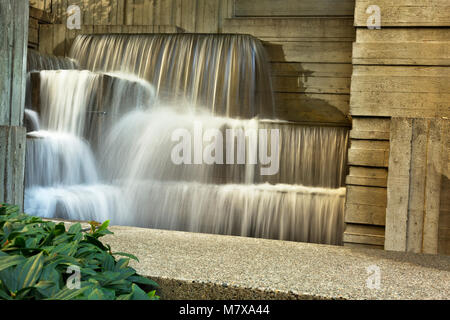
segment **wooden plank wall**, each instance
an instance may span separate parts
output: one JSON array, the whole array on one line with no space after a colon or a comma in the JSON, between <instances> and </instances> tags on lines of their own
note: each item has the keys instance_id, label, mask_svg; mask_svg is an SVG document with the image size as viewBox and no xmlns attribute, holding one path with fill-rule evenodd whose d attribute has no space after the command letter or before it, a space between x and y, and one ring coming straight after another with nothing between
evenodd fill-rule
<instances>
[{"instance_id":1,"label":"wooden plank wall","mask_svg":"<svg viewBox=\"0 0 450 320\"><path fill-rule=\"evenodd\" d=\"M348 188L346 214L347 229L344 238L347 245L361 244L382 247L384 243L384 228L386 224L386 209L389 195L394 196L398 187L393 181L387 189L388 167L390 179L393 173L389 163L393 161L389 154L393 149L390 143L391 117L439 119L450 117L450 9L448 0L380 0L375 3L381 8L381 29L367 29L367 20L370 15L365 12L374 1L357 0L355 11L356 41L353 46L353 72L351 86L350 111L353 121L349 154L350 173L347 179ZM394 216L401 213L395 211L387 212ZM423 175L420 184L427 179ZM397 145L396 150L402 146Z\"/></svg>"},{"instance_id":2,"label":"wooden plank wall","mask_svg":"<svg viewBox=\"0 0 450 320\"><path fill-rule=\"evenodd\" d=\"M81 6L83 27L80 33L123 32L141 33L146 32L234 33L252 34L263 41L269 54L272 69L278 118L293 121L329 123L339 125L349 125L350 78L352 70L351 59L352 43L356 37L353 22L354 0L293 0L269 1L214 0L54 0L50 9L56 17L56 25L40 28L41 52L57 55L67 55L73 40L80 31L66 30L64 8L73 3ZM163 30L150 31L153 26L164 26ZM289 11L283 13L280 8Z\"/></svg>"}]
</instances>

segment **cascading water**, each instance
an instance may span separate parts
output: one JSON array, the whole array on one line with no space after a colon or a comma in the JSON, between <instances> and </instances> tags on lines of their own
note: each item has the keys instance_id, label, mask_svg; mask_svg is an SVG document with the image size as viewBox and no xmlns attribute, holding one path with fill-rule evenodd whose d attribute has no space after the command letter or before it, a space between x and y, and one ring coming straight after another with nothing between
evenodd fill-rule
<instances>
[{"instance_id":1,"label":"cascading water","mask_svg":"<svg viewBox=\"0 0 450 320\"><path fill-rule=\"evenodd\" d=\"M37 112L30 109L25 108L24 113L24 122L26 129L27 127L27 132L38 131L40 130L39 116Z\"/></svg>"},{"instance_id":2,"label":"cascading water","mask_svg":"<svg viewBox=\"0 0 450 320\"><path fill-rule=\"evenodd\" d=\"M78 137L71 134L47 131L40 131L28 133L26 156L26 172L25 183L27 188L31 188L35 186L41 186L45 187L49 186L87 184L92 184L98 181L96 166L94 157L87 143Z\"/></svg>"},{"instance_id":3,"label":"cascading water","mask_svg":"<svg viewBox=\"0 0 450 320\"><path fill-rule=\"evenodd\" d=\"M136 75L150 82L155 88L158 99L165 102L184 101L193 106L206 106L215 114L230 117L252 118L256 116L263 118L273 116L274 107L269 70L266 64L265 52L260 41L250 36L244 35L157 34L156 34L154 35L83 35L76 38L72 47L70 56L86 69L98 71L118 71Z\"/></svg>"},{"instance_id":4,"label":"cascading water","mask_svg":"<svg viewBox=\"0 0 450 320\"><path fill-rule=\"evenodd\" d=\"M107 35L103 36L78 36L70 53L80 66L93 71L44 71L40 72L41 88L40 113L43 131L29 133L28 139L25 207L28 212L42 216L81 220L110 220L114 224L267 238L333 244L342 244L345 189L344 184L348 129L342 128L301 126L281 121L270 120L273 114L273 100L268 69L266 65L264 51L259 41L249 36L229 35ZM195 159L197 150L207 150L213 140L204 139L203 131L213 130L216 134L215 147L220 139L225 152L218 155L219 148L213 149L214 162L191 164L190 160L181 164L173 163L173 153L179 142L173 136L178 129L193 137L200 135L200 145L190 144L185 151ZM262 130L267 130L272 147L264 152L261 137L256 134ZM247 160L264 154L271 160L270 164L253 163ZM280 158L278 170L272 175L261 175L262 171L275 163ZM243 157L237 152L242 143ZM277 131L280 135L270 136L271 131Z\"/></svg>"},{"instance_id":5,"label":"cascading water","mask_svg":"<svg viewBox=\"0 0 450 320\"><path fill-rule=\"evenodd\" d=\"M28 49L27 58L27 71L29 72L45 70L50 70L71 69L77 69L78 66L75 60L68 58L45 55L31 49Z\"/></svg>"}]
</instances>

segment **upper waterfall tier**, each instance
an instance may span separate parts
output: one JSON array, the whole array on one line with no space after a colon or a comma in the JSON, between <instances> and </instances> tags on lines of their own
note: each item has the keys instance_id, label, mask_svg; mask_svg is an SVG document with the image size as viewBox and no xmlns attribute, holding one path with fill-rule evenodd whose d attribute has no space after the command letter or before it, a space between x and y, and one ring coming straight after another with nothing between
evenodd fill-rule
<instances>
[{"instance_id":1,"label":"upper waterfall tier","mask_svg":"<svg viewBox=\"0 0 450 320\"><path fill-rule=\"evenodd\" d=\"M29 49L27 56L27 72L46 70L57 70L74 69L78 69L78 65L76 61L69 58L59 57L48 55L42 54L34 50Z\"/></svg>"},{"instance_id":2,"label":"upper waterfall tier","mask_svg":"<svg viewBox=\"0 0 450 320\"><path fill-rule=\"evenodd\" d=\"M149 108L154 99L154 88L147 82L134 76L118 73L96 73L83 70L60 70L56 71L43 71L39 72L40 86L40 114L42 127L47 130L63 132L85 137L94 147L100 136L110 128L121 115L132 110Z\"/></svg>"},{"instance_id":3,"label":"upper waterfall tier","mask_svg":"<svg viewBox=\"0 0 450 320\"><path fill-rule=\"evenodd\" d=\"M215 114L228 117L251 118L258 116L262 118L274 118L274 103L269 69L264 48L259 40L249 35L163 34L133 35L114 35L81 35L76 38L71 50L70 56L79 62L80 66L89 70L106 72L117 71L132 73L147 80L155 87L157 96L160 100L170 102L174 100L183 101L210 109Z\"/></svg>"}]
</instances>

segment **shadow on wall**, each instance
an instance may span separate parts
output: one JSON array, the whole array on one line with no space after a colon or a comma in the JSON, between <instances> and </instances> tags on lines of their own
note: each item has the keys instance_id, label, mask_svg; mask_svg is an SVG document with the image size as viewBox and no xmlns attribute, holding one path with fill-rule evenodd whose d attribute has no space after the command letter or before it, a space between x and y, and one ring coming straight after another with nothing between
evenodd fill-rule
<instances>
[{"instance_id":1,"label":"shadow on wall","mask_svg":"<svg viewBox=\"0 0 450 320\"><path fill-rule=\"evenodd\" d=\"M292 66L292 70L284 70L296 74L298 78L297 90L294 92L275 92L275 104L276 118L283 120L303 122L315 122L326 123L351 124L351 119L348 111L349 99L346 101L347 113L344 113L337 105L333 105L327 100L317 98L308 93L305 83L313 75L313 71L305 70L300 63ZM276 61L282 63L286 63L286 66L291 67L285 59L285 54L282 45L278 45L270 43L263 42L265 47L270 46L270 52L271 56L276 57ZM279 95L288 96L292 95L293 98L283 99L278 98Z\"/></svg>"}]
</instances>

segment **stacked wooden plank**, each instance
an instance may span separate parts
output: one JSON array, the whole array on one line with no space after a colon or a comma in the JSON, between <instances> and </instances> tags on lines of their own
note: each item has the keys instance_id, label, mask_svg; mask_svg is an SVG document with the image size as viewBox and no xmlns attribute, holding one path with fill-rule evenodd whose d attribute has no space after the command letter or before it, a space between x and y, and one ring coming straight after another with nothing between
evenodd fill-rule
<instances>
[{"instance_id":1,"label":"stacked wooden plank","mask_svg":"<svg viewBox=\"0 0 450 320\"><path fill-rule=\"evenodd\" d=\"M391 117L441 119L450 116L450 28L450 3L446 0L382 0L375 2L381 8L381 29L369 29L366 22L372 13L366 13L368 7L374 4L373 1L357 0L355 11L356 41L353 47L353 71L351 87L350 110L353 121L349 154L350 174L347 179L348 186L346 220L348 224L344 237L346 244L351 245L358 244L382 247L384 243L384 227L387 223L389 228L394 228L392 224L395 218L386 222L386 209L397 189L391 177L398 171L392 168L392 152L407 146L411 147L411 141L403 140L403 147L400 142L392 145L390 129L391 125ZM387 216L395 216L399 214L393 207ZM387 190L388 166L390 183ZM424 204L417 203L411 207L419 207ZM420 179L426 180L424 172ZM415 169L408 171L413 174ZM412 141L419 138L414 136Z\"/></svg>"}]
</instances>

